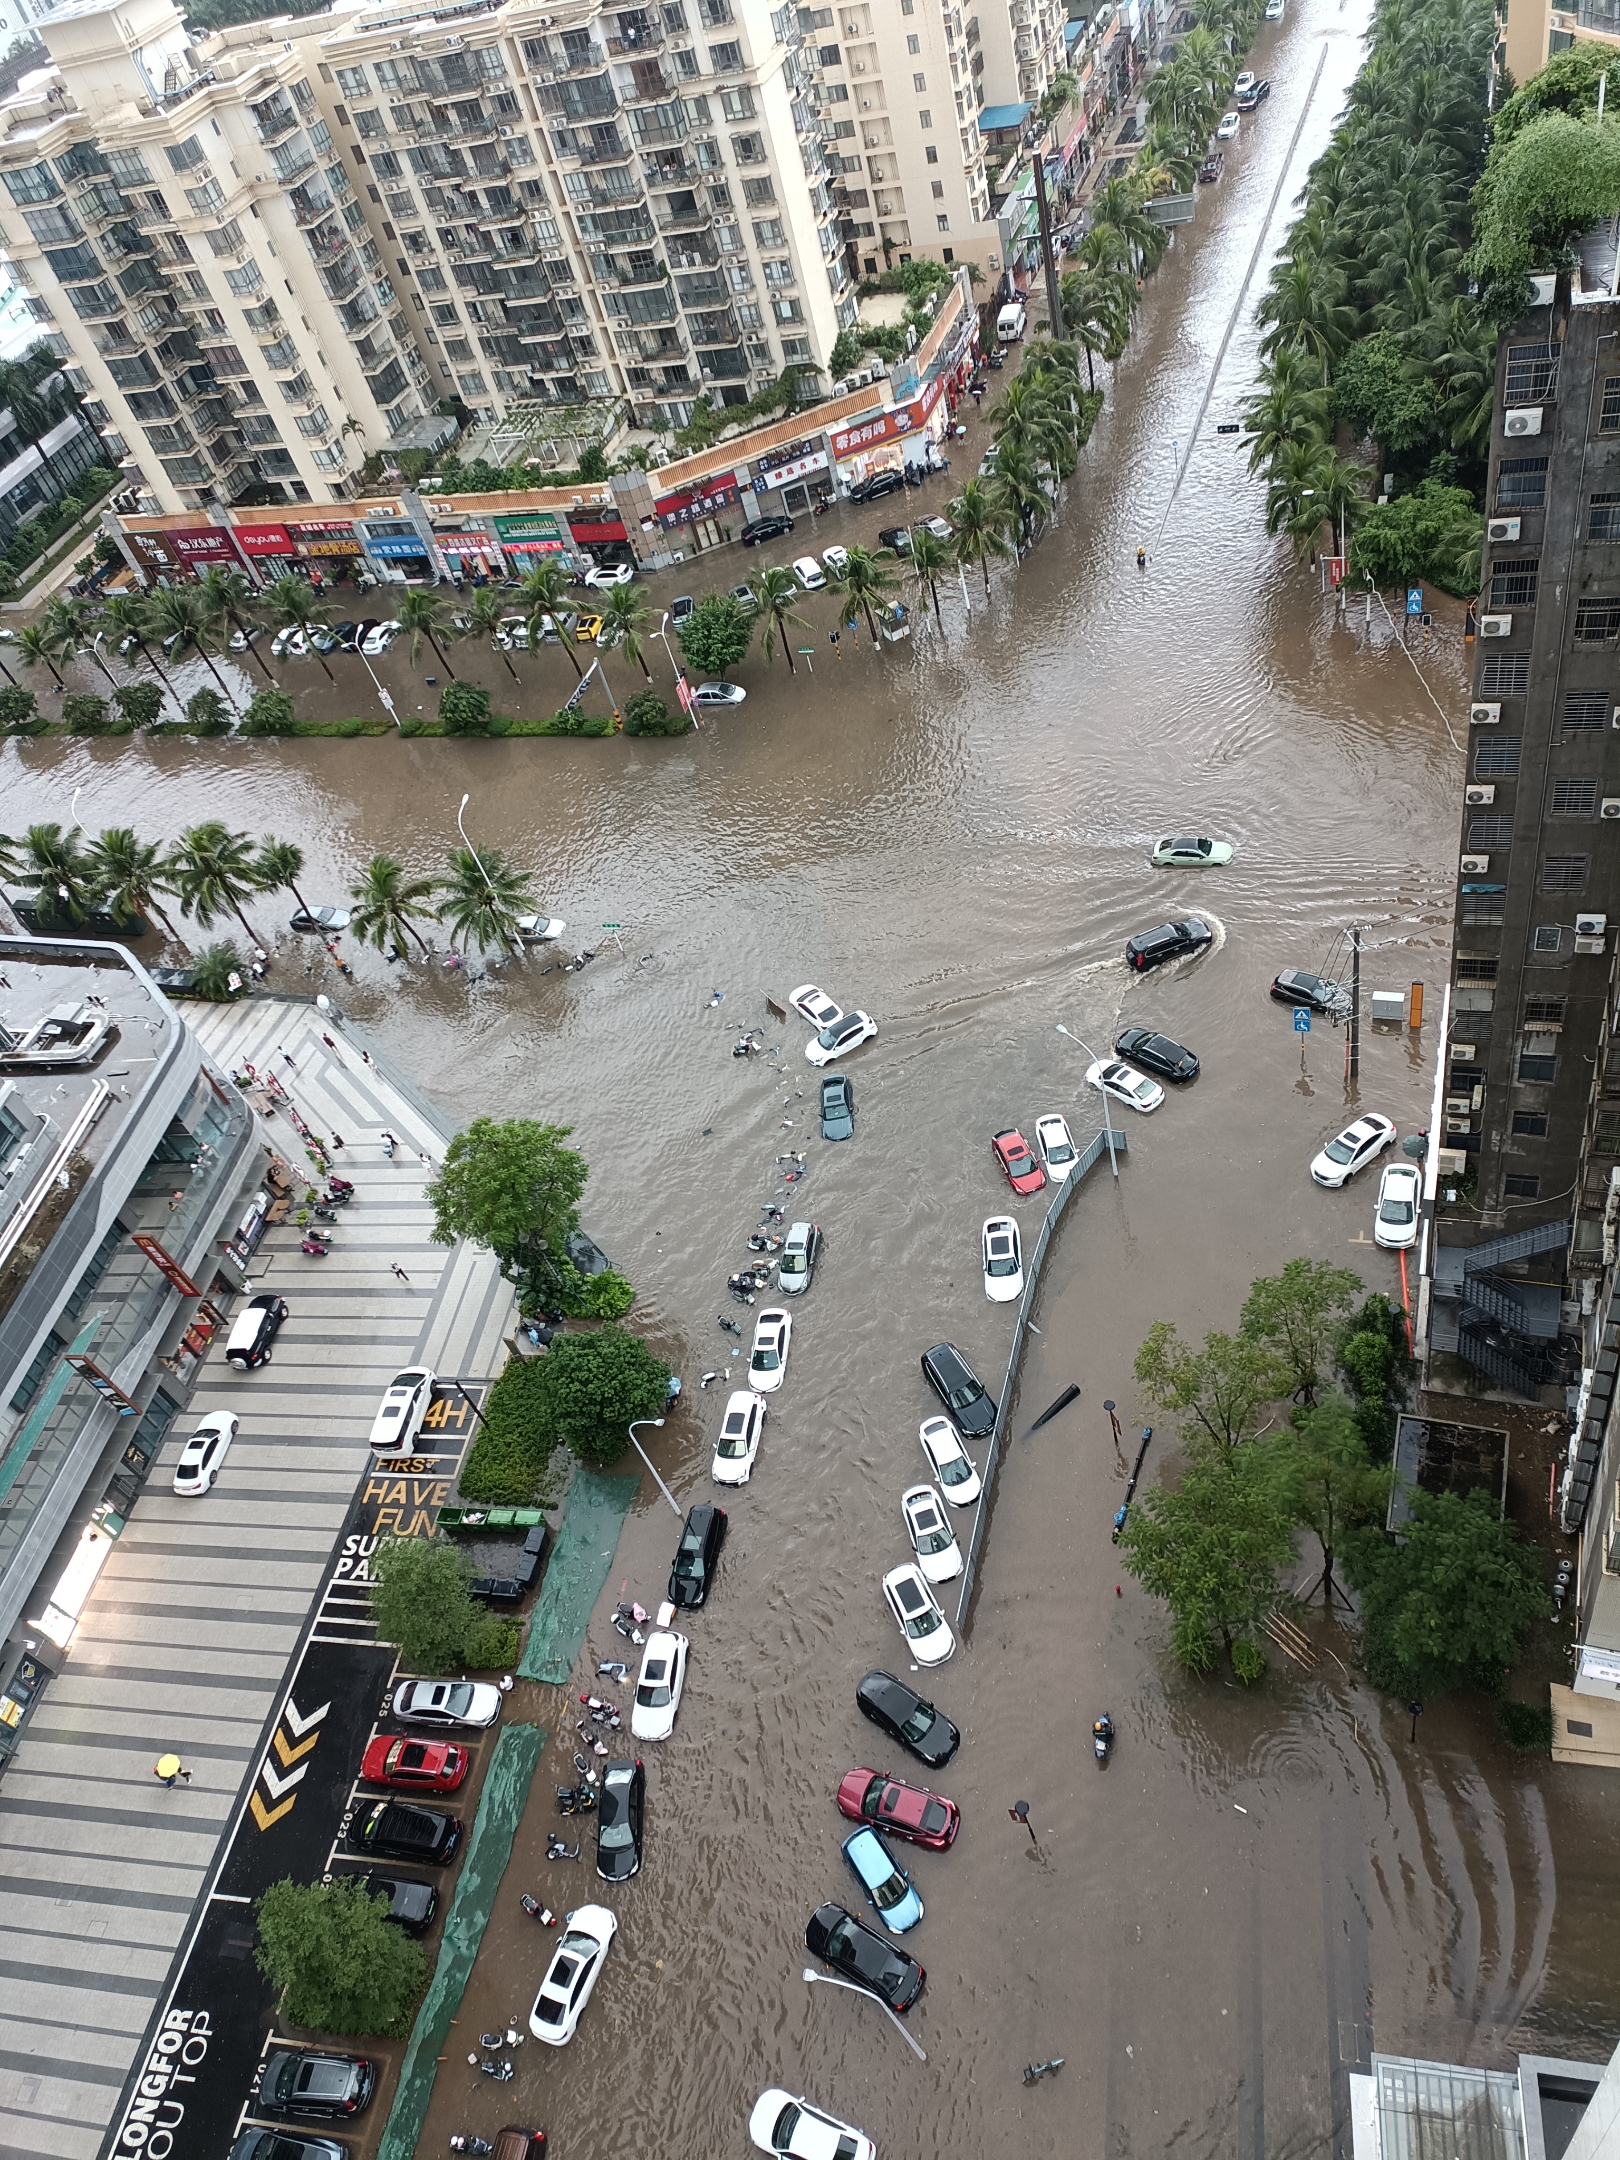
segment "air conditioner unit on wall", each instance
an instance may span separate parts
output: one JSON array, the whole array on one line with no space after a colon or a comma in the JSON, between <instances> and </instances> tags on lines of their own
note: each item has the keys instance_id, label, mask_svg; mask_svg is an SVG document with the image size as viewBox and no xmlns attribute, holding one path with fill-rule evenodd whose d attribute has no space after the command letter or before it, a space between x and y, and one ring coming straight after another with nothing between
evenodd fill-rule
<instances>
[{"instance_id":1,"label":"air conditioner unit on wall","mask_svg":"<svg viewBox=\"0 0 1620 2160\"><path fill-rule=\"evenodd\" d=\"M1499 703L1474 702L1470 708L1470 725L1495 725L1500 723L1501 707ZM1620 715L1619 707L1616 715ZM1616 724L1620 724L1619 717Z\"/></svg>"},{"instance_id":2,"label":"air conditioner unit on wall","mask_svg":"<svg viewBox=\"0 0 1620 2160\"><path fill-rule=\"evenodd\" d=\"M1507 637L1511 634L1513 619L1511 614L1481 615L1479 623L1479 635L1483 638Z\"/></svg>"},{"instance_id":3,"label":"air conditioner unit on wall","mask_svg":"<svg viewBox=\"0 0 1620 2160\"><path fill-rule=\"evenodd\" d=\"M1489 869L1490 859L1489 855L1464 854L1460 859L1460 873L1465 876L1485 875Z\"/></svg>"},{"instance_id":4,"label":"air conditioner unit on wall","mask_svg":"<svg viewBox=\"0 0 1620 2160\"><path fill-rule=\"evenodd\" d=\"M1602 799L1600 806L1600 814L1605 819L1620 819L1620 797Z\"/></svg>"},{"instance_id":5,"label":"air conditioner unit on wall","mask_svg":"<svg viewBox=\"0 0 1620 2160\"><path fill-rule=\"evenodd\" d=\"M1606 932L1607 919L1606 914L1586 914L1578 913L1575 918L1575 931L1577 936L1602 937Z\"/></svg>"},{"instance_id":6,"label":"air conditioner unit on wall","mask_svg":"<svg viewBox=\"0 0 1620 2160\"><path fill-rule=\"evenodd\" d=\"M1465 787L1465 803L1472 806L1487 806L1494 803L1495 787L1491 784L1476 784Z\"/></svg>"},{"instance_id":7,"label":"air conditioner unit on wall","mask_svg":"<svg viewBox=\"0 0 1620 2160\"><path fill-rule=\"evenodd\" d=\"M1519 541L1521 534L1521 519L1515 516L1492 519L1487 522L1487 538L1493 542Z\"/></svg>"},{"instance_id":8,"label":"air conditioner unit on wall","mask_svg":"<svg viewBox=\"0 0 1620 2160\"><path fill-rule=\"evenodd\" d=\"M1539 435L1542 427L1542 407L1537 406L1507 410L1504 419L1504 434L1512 439Z\"/></svg>"}]
</instances>

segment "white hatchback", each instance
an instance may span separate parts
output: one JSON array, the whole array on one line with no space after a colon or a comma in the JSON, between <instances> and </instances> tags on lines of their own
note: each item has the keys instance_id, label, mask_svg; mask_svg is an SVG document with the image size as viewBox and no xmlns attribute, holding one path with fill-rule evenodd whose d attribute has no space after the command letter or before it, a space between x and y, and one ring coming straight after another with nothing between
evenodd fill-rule
<instances>
[{"instance_id":1,"label":"white hatchback","mask_svg":"<svg viewBox=\"0 0 1620 2160\"><path fill-rule=\"evenodd\" d=\"M827 579L822 567L814 556L808 555L796 560L792 566L793 573L805 592L812 592L826 589Z\"/></svg>"},{"instance_id":2,"label":"white hatchback","mask_svg":"<svg viewBox=\"0 0 1620 2160\"><path fill-rule=\"evenodd\" d=\"M1422 1191L1422 1174L1412 1163L1398 1162L1386 1166L1381 1177L1375 1214L1375 1243L1380 1247L1395 1250L1412 1248L1417 1242Z\"/></svg>"},{"instance_id":3,"label":"white hatchback","mask_svg":"<svg viewBox=\"0 0 1620 2160\"><path fill-rule=\"evenodd\" d=\"M789 998L790 1005L818 1031L835 1025L844 1018L844 1009L823 990L814 984L804 984L792 991Z\"/></svg>"},{"instance_id":4,"label":"white hatchback","mask_svg":"<svg viewBox=\"0 0 1620 2160\"><path fill-rule=\"evenodd\" d=\"M882 1592L905 1639L912 1657L918 1665L932 1667L951 1658L957 1645L942 1610L920 1568L914 1562L901 1565L883 1577Z\"/></svg>"},{"instance_id":5,"label":"white hatchback","mask_svg":"<svg viewBox=\"0 0 1620 2160\"><path fill-rule=\"evenodd\" d=\"M947 1581L961 1574L963 1566L962 1554L949 1524L944 1502L932 1484L923 1483L907 1489L900 1498L903 1520L921 1572L930 1583Z\"/></svg>"},{"instance_id":6,"label":"white hatchback","mask_svg":"<svg viewBox=\"0 0 1620 2160\"><path fill-rule=\"evenodd\" d=\"M762 2152L784 2156L784 2160L876 2160L876 2147L872 2140L853 2126L827 2114L802 2097L795 2098L784 2090L772 2088L760 2094L751 2112L748 2129L752 2144Z\"/></svg>"},{"instance_id":7,"label":"white hatchback","mask_svg":"<svg viewBox=\"0 0 1620 2160\"><path fill-rule=\"evenodd\" d=\"M711 1468L712 1479L717 1484L739 1486L748 1482L757 1456L767 1409L752 1388L733 1392L727 1400Z\"/></svg>"},{"instance_id":8,"label":"white hatchback","mask_svg":"<svg viewBox=\"0 0 1620 2160\"><path fill-rule=\"evenodd\" d=\"M618 1924L612 1910L589 1903L567 1914L565 1930L556 1946L528 2019L531 2034L545 2043L559 2046L571 2039L600 1972Z\"/></svg>"},{"instance_id":9,"label":"white hatchback","mask_svg":"<svg viewBox=\"0 0 1620 2160\"><path fill-rule=\"evenodd\" d=\"M841 546L835 545L824 550L822 560L826 568L836 574L841 574L847 566L849 558L847 549Z\"/></svg>"},{"instance_id":10,"label":"white hatchback","mask_svg":"<svg viewBox=\"0 0 1620 2160\"><path fill-rule=\"evenodd\" d=\"M1085 1077L1088 1084L1144 1114L1155 1111L1164 1101L1164 1089L1159 1084L1121 1060L1099 1060L1088 1067Z\"/></svg>"},{"instance_id":11,"label":"white hatchback","mask_svg":"<svg viewBox=\"0 0 1620 2160\"><path fill-rule=\"evenodd\" d=\"M631 1715L632 1737L644 1740L663 1740L671 1735L683 1693L690 1641L682 1634L659 1629L647 1637Z\"/></svg>"},{"instance_id":12,"label":"white hatchback","mask_svg":"<svg viewBox=\"0 0 1620 2160\"><path fill-rule=\"evenodd\" d=\"M1014 1218L997 1216L985 1219L982 1232L982 1258L985 1294L992 1302L1011 1302L1022 1296L1024 1284L1018 1226Z\"/></svg>"},{"instance_id":13,"label":"white hatchback","mask_svg":"<svg viewBox=\"0 0 1620 2160\"><path fill-rule=\"evenodd\" d=\"M1235 110L1228 110L1222 117L1215 130L1216 141L1227 142L1237 140L1241 127L1241 114Z\"/></svg>"},{"instance_id":14,"label":"white hatchback","mask_svg":"<svg viewBox=\"0 0 1620 2160\"><path fill-rule=\"evenodd\" d=\"M970 1505L979 1499L981 1482L953 1422L946 1417L936 1416L922 1421L919 1438L939 1486L953 1505Z\"/></svg>"},{"instance_id":15,"label":"white hatchback","mask_svg":"<svg viewBox=\"0 0 1620 2160\"><path fill-rule=\"evenodd\" d=\"M1065 1119L1060 1114L1052 1113L1038 1118L1035 1125L1036 1144L1049 1180L1055 1183L1065 1180L1077 1159L1077 1152Z\"/></svg>"},{"instance_id":16,"label":"white hatchback","mask_svg":"<svg viewBox=\"0 0 1620 2160\"><path fill-rule=\"evenodd\" d=\"M773 1392L781 1387L791 1341L792 1317L785 1308L767 1308L757 1318L749 1362L749 1386L760 1392Z\"/></svg>"},{"instance_id":17,"label":"white hatchback","mask_svg":"<svg viewBox=\"0 0 1620 2160\"><path fill-rule=\"evenodd\" d=\"M378 1409L370 1436L370 1446L380 1454L411 1453L433 1397L437 1375L431 1370L417 1368L399 1372L391 1382Z\"/></svg>"},{"instance_id":18,"label":"white hatchback","mask_svg":"<svg viewBox=\"0 0 1620 2160\"><path fill-rule=\"evenodd\" d=\"M174 1475L173 1488L178 1495L191 1496L205 1494L213 1485L238 1429L237 1414L220 1411L203 1417L182 1450Z\"/></svg>"}]
</instances>

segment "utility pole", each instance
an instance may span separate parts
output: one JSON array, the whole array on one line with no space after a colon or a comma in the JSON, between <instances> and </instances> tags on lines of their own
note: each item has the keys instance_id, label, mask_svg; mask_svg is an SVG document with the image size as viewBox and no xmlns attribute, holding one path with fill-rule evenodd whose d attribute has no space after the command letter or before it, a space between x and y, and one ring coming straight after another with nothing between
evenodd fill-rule
<instances>
[{"instance_id":1,"label":"utility pole","mask_svg":"<svg viewBox=\"0 0 1620 2160\"><path fill-rule=\"evenodd\" d=\"M1059 286L1044 175L1044 156L1045 140L1044 131L1033 152L1032 168L1050 316L1049 334L1054 340L1063 337L1063 321Z\"/></svg>"},{"instance_id":2,"label":"utility pole","mask_svg":"<svg viewBox=\"0 0 1620 2160\"><path fill-rule=\"evenodd\" d=\"M1359 1083L1361 967L1361 930L1359 925L1351 925L1351 932L1353 949L1351 1003L1347 1036L1347 1081L1350 1092L1354 1095Z\"/></svg>"}]
</instances>

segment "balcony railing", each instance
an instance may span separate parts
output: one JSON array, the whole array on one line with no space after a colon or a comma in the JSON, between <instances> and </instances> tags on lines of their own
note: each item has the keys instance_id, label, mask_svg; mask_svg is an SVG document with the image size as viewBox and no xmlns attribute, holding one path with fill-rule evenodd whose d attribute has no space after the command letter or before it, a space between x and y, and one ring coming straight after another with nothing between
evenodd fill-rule
<instances>
[{"instance_id":1,"label":"balcony railing","mask_svg":"<svg viewBox=\"0 0 1620 2160\"><path fill-rule=\"evenodd\" d=\"M672 122L642 124L632 128L633 141L638 149L646 151L666 145L680 145L690 137L690 128L683 118Z\"/></svg>"},{"instance_id":2,"label":"balcony railing","mask_svg":"<svg viewBox=\"0 0 1620 2160\"><path fill-rule=\"evenodd\" d=\"M633 57L655 51L665 43L665 32L662 25L649 20L645 24L606 40L607 52L614 57Z\"/></svg>"},{"instance_id":3,"label":"balcony railing","mask_svg":"<svg viewBox=\"0 0 1620 2160\"><path fill-rule=\"evenodd\" d=\"M698 204L691 210L660 217L655 220L657 230L666 233L695 233L708 230L712 226L714 213L707 207Z\"/></svg>"},{"instance_id":4,"label":"balcony railing","mask_svg":"<svg viewBox=\"0 0 1620 2160\"><path fill-rule=\"evenodd\" d=\"M298 155L283 166L274 166L272 176L279 185L290 187L305 175L315 171L317 162L313 154L306 151Z\"/></svg>"},{"instance_id":5,"label":"balcony railing","mask_svg":"<svg viewBox=\"0 0 1620 2160\"><path fill-rule=\"evenodd\" d=\"M639 70L630 83L616 86L620 102L627 107L664 102L681 95L681 86L677 78L660 64L651 63Z\"/></svg>"},{"instance_id":6,"label":"balcony railing","mask_svg":"<svg viewBox=\"0 0 1620 2160\"><path fill-rule=\"evenodd\" d=\"M105 357L114 357L132 354L143 349L140 341L126 334L115 338L92 338L93 349Z\"/></svg>"},{"instance_id":7,"label":"balcony railing","mask_svg":"<svg viewBox=\"0 0 1620 2160\"><path fill-rule=\"evenodd\" d=\"M536 74L552 74L560 77L600 71L605 67L607 55L604 46L592 40L586 49L577 49L571 53L559 43L552 41L543 60L529 64Z\"/></svg>"},{"instance_id":8,"label":"balcony railing","mask_svg":"<svg viewBox=\"0 0 1620 2160\"><path fill-rule=\"evenodd\" d=\"M299 115L290 107L257 108L253 114L259 141L267 147L283 138L300 124Z\"/></svg>"},{"instance_id":9,"label":"balcony railing","mask_svg":"<svg viewBox=\"0 0 1620 2160\"><path fill-rule=\"evenodd\" d=\"M610 141L576 141L571 149L557 151L558 157L586 165L595 165L627 162L631 153L630 145L616 136Z\"/></svg>"},{"instance_id":10,"label":"balcony railing","mask_svg":"<svg viewBox=\"0 0 1620 2160\"><path fill-rule=\"evenodd\" d=\"M289 200L294 211L296 226L301 229L311 227L332 212L335 206L330 194L314 196L306 189L296 188L290 191Z\"/></svg>"}]
</instances>

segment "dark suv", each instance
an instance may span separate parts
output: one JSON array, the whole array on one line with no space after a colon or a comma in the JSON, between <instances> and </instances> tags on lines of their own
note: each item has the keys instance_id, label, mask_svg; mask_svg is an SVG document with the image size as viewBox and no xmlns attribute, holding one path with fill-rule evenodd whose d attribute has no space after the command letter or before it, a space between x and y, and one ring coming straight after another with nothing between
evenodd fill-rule
<instances>
[{"instance_id":1,"label":"dark suv","mask_svg":"<svg viewBox=\"0 0 1620 2160\"><path fill-rule=\"evenodd\" d=\"M668 1588L669 1600L679 1609L695 1609L705 1603L712 1585L719 1553L727 1531L727 1517L724 1509L701 1503L690 1509L673 1564Z\"/></svg>"},{"instance_id":2,"label":"dark suv","mask_svg":"<svg viewBox=\"0 0 1620 2160\"><path fill-rule=\"evenodd\" d=\"M458 1818L405 1801L385 1799L363 1805L350 1822L346 1841L350 1850L372 1857L395 1859L434 1865L447 1864L459 1846L462 1826Z\"/></svg>"},{"instance_id":3,"label":"dark suv","mask_svg":"<svg viewBox=\"0 0 1620 2160\"><path fill-rule=\"evenodd\" d=\"M288 1314L288 1305L279 1295L261 1294L253 1298L234 1320L226 1346L226 1359L232 1367L243 1371L255 1368L270 1360L272 1343Z\"/></svg>"},{"instance_id":4,"label":"dark suv","mask_svg":"<svg viewBox=\"0 0 1620 2160\"><path fill-rule=\"evenodd\" d=\"M1134 971L1145 971L1176 958L1204 951L1213 941L1213 934L1206 923L1195 917L1167 924L1130 938L1124 952L1128 964Z\"/></svg>"},{"instance_id":5,"label":"dark suv","mask_svg":"<svg viewBox=\"0 0 1620 2160\"><path fill-rule=\"evenodd\" d=\"M276 2048L266 2056L253 2111L262 2115L331 2118L359 2116L369 2104L376 2086L376 2065L368 2059L318 2051Z\"/></svg>"},{"instance_id":6,"label":"dark suv","mask_svg":"<svg viewBox=\"0 0 1620 2160\"><path fill-rule=\"evenodd\" d=\"M754 546L793 533L794 521L789 517L779 514L770 514L742 524L739 538L744 546Z\"/></svg>"},{"instance_id":7,"label":"dark suv","mask_svg":"<svg viewBox=\"0 0 1620 2160\"><path fill-rule=\"evenodd\" d=\"M848 493L848 500L856 505L876 501L905 486L903 473L889 469L871 475L851 487Z\"/></svg>"},{"instance_id":8,"label":"dark suv","mask_svg":"<svg viewBox=\"0 0 1620 2160\"><path fill-rule=\"evenodd\" d=\"M957 1426L966 1435L978 1437L990 1434L996 1425L997 1405L959 1351L950 1343L942 1341L921 1354L922 1372Z\"/></svg>"}]
</instances>

